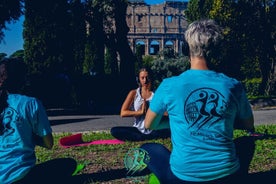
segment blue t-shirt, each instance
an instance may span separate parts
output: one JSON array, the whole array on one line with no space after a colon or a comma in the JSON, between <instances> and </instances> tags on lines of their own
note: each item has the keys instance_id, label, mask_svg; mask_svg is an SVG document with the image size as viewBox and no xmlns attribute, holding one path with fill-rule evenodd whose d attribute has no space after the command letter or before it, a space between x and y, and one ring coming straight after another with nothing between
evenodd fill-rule
<instances>
[{"instance_id":1,"label":"blue t-shirt","mask_svg":"<svg viewBox=\"0 0 276 184\"><path fill-rule=\"evenodd\" d=\"M8 184L20 179L35 165L36 161L35 150L34 152L35 145L32 134L35 134L40 136L44 136L51 133L52 131L49 121L43 106L38 100L34 98L16 94L9 94L7 102L8 102L8 106L1 115L3 119L3 128L0 132L0 184Z\"/></svg>"},{"instance_id":2,"label":"blue t-shirt","mask_svg":"<svg viewBox=\"0 0 276 184\"><path fill-rule=\"evenodd\" d=\"M228 77L223 74L208 70L189 70L176 77L164 79L156 91L154 96L150 105L150 109L154 112L160 115L167 111L169 115L172 145L172 151L170 159L171 170L177 177L183 180L190 181L199 182L217 179L235 173L239 168L239 162L236 156L233 140L233 125L236 118L241 119L246 119L252 117L252 111L242 84L236 80Z\"/></svg>"}]
</instances>

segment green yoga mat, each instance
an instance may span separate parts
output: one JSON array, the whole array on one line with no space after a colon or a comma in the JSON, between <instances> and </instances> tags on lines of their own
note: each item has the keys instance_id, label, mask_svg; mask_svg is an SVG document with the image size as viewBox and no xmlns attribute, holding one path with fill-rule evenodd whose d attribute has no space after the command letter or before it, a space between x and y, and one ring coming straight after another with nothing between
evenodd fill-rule
<instances>
[{"instance_id":1,"label":"green yoga mat","mask_svg":"<svg viewBox=\"0 0 276 184\"><path fill-rule=\"evenodd\" d=\"M85 165L83 164L78 164L75 170L72 175L74 176L75 175L80 171L83 169L84 169Z\"/></svg>"},{"instance_id":2,"label":"green yoga mat","mask_svg":"<svg viewBox=\"0 0 276 184\"><path fill-rule=\"evenodd\" d=\"M149 184L160 184L159 180L158 179L155 174L151 173L149 176Z\"/></svg>"}]
</instances>

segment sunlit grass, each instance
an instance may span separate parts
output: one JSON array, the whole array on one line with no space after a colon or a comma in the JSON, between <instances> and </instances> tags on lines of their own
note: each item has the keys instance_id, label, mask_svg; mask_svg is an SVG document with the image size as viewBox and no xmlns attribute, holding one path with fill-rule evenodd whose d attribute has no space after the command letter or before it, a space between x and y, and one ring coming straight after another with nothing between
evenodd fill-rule
<instances>
[{"instance_id":1,"label":"sunlit grass","mask_svg":"<svg viewBox=\"0 0 276 184\"><path fill-rule=\"evenodd\" d=\"M47 150L43 148L37 147L36 151L38 159L38 163L46 161L55 158L69 157L73 158L78 162L86 165L85 169L83 169L79 174L86 173L91 173L104 170L120 168L124 168L123 160L125 155L129 149L134 148L140 147L144 142L127 142L123 144L113 145L99 145L76 147L67 148L63 148L59 145L58 140L62 137L73 134L71 133L60 133L58 134L54 134L54 138L55 144L53 150ZM250 166L250 172L260 172L272 170L276 170L276 143L275 139L264 139L262 140L256 140L256 147L254 156ZM83 134L83 141L89 141L103 139L113 139L109 132L88 132ZM260 125L255 127L257 131L255 132L272 134L276 135L276 125ZM142 177L128 178L129 183L147 183L147 176ZM169 149L171 146L170 139L159 139L150 142L157 142L166 145ZM249 135L246 131L235 130L234 135L235 139L241 136ZM122 183L122 180L118 181L113 181L110 183Z\"/></svg>"}]
</instances>

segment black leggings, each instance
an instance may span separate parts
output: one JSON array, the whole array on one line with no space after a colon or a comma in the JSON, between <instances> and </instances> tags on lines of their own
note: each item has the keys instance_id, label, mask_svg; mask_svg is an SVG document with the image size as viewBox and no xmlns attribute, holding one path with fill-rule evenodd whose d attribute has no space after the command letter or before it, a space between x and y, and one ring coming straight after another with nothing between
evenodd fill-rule
<instances>
[{"instance_id":1,"label":"black leggings","mask_svg":"<svg viewBox=\"0 0 276 184\"><path fill-rule=\"evenodd\" d=\"M147 143L142 145L141 148L147 152L150 159L144 163L147 164L147 169L151 172L155 174L159 180L161 184L173 183L176 184L190 184L194 183L209 184L233 184L240 183L239 181L245 180L247 176L250 163L253 157L255 146L254 139L251 137L242 137L235 140L236 149L237 151L237 155L240 161L240 170L236 173L216 180L205 182L193 182L185 181L181 180L174 175L171 171L169 161L171 152L166 147L161 144L157 143Z\"/></svg>"},{"instance_id":2,"label":"black leggings","mask_svg":"<svg viewBox=\"0 0 276 184\"><path fill-rule=\"evenodd\" d=\"M75 160L70 158L58 158L60 159L55 159L47 161L43 163L35 165L26 176L22 179L12 184L29 184L33 183L48 184L50 183L53 184L69 183L72 184L77 182L73 180L73 176L72 175L75 170L77 166L77 164Z\"/></svg>"},{"instance_id":3,"label":"black leggings","mask_svg":"<svg viewBox=\"0 0 276 184\"><path fill-rule=\"evenodd\" d=\"M139 131L136 127L129 127L117 126L119 127L115 127L111 128L111 135L117 139L125 141L142 141L146 140L159 139L159 138L163 139L167 138L171 136L170 129L153 130L150 134L144 134Z\"/></svg>"}]
</instances>

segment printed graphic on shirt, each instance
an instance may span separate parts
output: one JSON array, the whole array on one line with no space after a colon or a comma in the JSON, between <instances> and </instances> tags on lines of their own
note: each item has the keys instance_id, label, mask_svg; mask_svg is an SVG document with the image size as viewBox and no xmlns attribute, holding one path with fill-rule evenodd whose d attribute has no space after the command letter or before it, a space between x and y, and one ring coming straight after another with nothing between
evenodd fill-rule
<instances>
[{"instance_id":1,"label":"printed graphic on shirt","mask_svg":"<svg viewBox=\"0 0 276 184\"><path fill-rule=\"evenodd\" d=\"M128 171L127 174L131 174L132 175L136 173L141 171L147 167L147 164L145 163L149 162L150 158L147 151L141 148L132 148L134 149L130 149L126 154L124 158L124 163L125 167Z\"/></svg>"},{"instance_id":2,"label":"printed graphic on shirt","mask_svg":"<svg viewBox=\"0 0 276 184\"><path fill-rule=\"evenodd\" d=\"M7 108L6 108L4 112L1 115L1 120L0 118L1 123L0 128L0 136L4 136L4 137L9 135L13 133L14 133L15 130L14 129L11 125L11 124L13 121L17 121L19 116L18 115L16 111L15 110L15 109L9 107Z\"/></svg>"},{"instance_id":3,"label":"printed graphic on shirt","mask_svg":"<svg viewBox=\"0 0 276 184\"><path fill-rule=\"evenodd\" d=\"M203 126L207 126L209 127L211 126L222 119L225 110L227 105L225 99L225 97L218 91L214 89L210 88L202 88L195 90L190 93L184 105L184 111L186 122L188 122L189 128L195 128L199 131Z\"/></svg>"}]
</instances>

